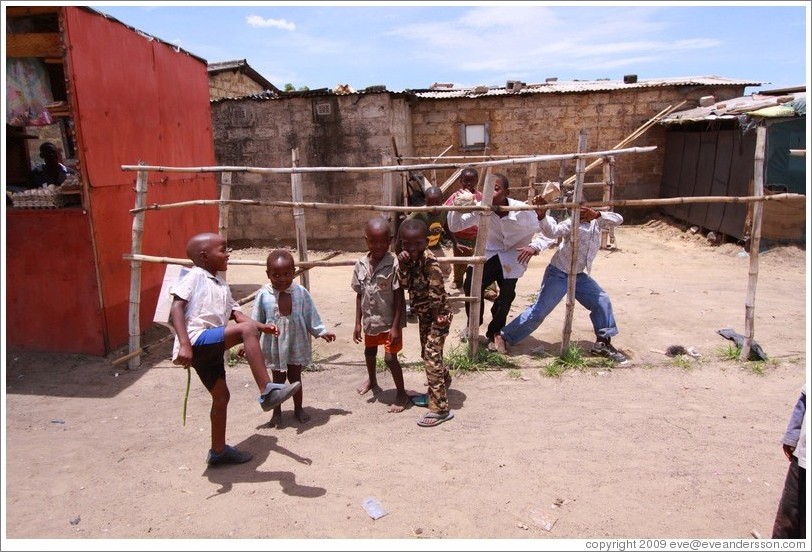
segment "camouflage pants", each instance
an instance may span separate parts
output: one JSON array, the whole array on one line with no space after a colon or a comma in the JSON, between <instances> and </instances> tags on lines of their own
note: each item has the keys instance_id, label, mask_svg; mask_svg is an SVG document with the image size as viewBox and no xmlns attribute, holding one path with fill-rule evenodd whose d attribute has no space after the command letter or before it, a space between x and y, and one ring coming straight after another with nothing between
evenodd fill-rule
<instances>
[{"instance_id":1,"label":"camouflage pants","mask_svg":"<svg viewBox=\"0 0 812 552\"><path fill-rule=\"evenodd\" d=\"M439 327L429 315L419 316L419 330L421 346L421 355L424 361L425 369L428 385L428 407L430 411L444 413L449 410L447 396L446 382L449 377L448 371L443 362L443 351L445 339L449 332L450 326Z\"/></svg>"}]
</instances>

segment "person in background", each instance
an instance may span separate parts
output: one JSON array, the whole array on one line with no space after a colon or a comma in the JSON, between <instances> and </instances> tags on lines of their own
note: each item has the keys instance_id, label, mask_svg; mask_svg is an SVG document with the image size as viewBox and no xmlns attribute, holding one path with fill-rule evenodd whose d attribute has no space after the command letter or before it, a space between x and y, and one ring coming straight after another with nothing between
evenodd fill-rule
<instances>
[{"instance_id":1,"label":"person in background","mask_svg":"<svg viewBox=\"0 0 812 552\"><path fill-rule=\"evenodd\" d=\"M782 494L774 523L772 539L806 539L806 452L807 410L805 406L807 387L805 383L799 397L791 414L787 429L782 440L783 452L789 462L788 469Z\"/></svg>"},{"instance_id":2,"label":"person in background","mask_svg":"<svg viewBox=\"0 0 812 552\"><path fill-rule=\"evenodd\" d=\"M446 220L446 232L452 242L454 256L472 256L477 236L477 226L471 226L454 233L448 229ZM444 204L449 206L456 205L455 201L463 194L470 194L475 202L481 201L482 197L481 192L477 191L478 174L475 168L465 168L460 175L460 189L451 194ZM463 286L466 264L459 263L453 265L453 276L452 287L461 290Z\"/></svg>"},{"instance_id":3,"label":"person in background","mask_svg":"<svg viewBox=\"0 0 812 552\"><path fill-rule=\"evenodd\" d=\"M43 142L40 147L40 156L44 161L31 170L28 189L38 188L50 184L61 185L69 174L75 174L75 171L65 166L61 161L60 153L56 145L51 142Z\"/></svg>"},{"instance_id":4,"label":"person in background","mask_svg":"<svg viewBox=\"0 0 812 552\"><path fill-rule=\"evenodd\" d=\"M454 233L466 228L478 227L481 217L485 216L490 217L485 248L486 261L484 266L480 294L483 298L487 288L494 282L498 283L499 293L491 308L492 319L487 328L486 337L492 350L494 337L505 326L507 317L516 294L515 289L518 279L526 272L527 264L519 261L519 254L530 242L539 229L539 222L535 212L528 210L501 210L497 211L448 211L448 227ZM509 182L504 174L495 174L493 206L514 207L527 205L509 197ZM468 265L464 283L464 293L470 297L473 266ZM479 325L483 323L484 309L480 309ZM466 313L470 318L470 305L466 302Z\"/></svg>"},{"instance_id":5,"label":"person in background","mask_svg":"<svg viewBox=\"0 0 812 552\"><path fill-rule=\"evenodd\" d=\"M437 212L424 211L413 213L406 218L423 220L428 229L428 248L437 259L446 256L442 243L445 233L447 212L443 211ZM442 198L443 194L440 188L435 186L430 186L425 191L425 207L438 206L443 204ZM445 278L451 274L451 264L439 264Z\"/></svg>"}]
</instances>

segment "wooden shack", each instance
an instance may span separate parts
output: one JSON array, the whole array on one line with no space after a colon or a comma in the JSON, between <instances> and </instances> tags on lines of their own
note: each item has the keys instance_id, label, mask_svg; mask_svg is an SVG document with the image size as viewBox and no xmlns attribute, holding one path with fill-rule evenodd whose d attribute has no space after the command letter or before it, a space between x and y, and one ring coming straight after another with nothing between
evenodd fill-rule
<instances>
[{"instance_id":1,"label":"wooden shack","mask_svg":"<svg viewBox=\"0 0 812 552\"><path fill-rule=\"evenodd\" d=\"M759 93L725 100L708 97L705 105L673 113L660 123L667 128L662 184L660 197L728 196L748 196L753 194L754 164L757 126L765 126L767 130L764 183L765 194L788 192L805 195L807 191L806 165L803 158L790 155L791 150L806 150L805 88L800 87ZM694 203L661 207L664 212L704 231L743 240L749 237L748 204ZM761 237L768 240L792 242L805 241L806 213L804 198L765 202L762 217Z\"/></svg>"},{"instance_id":2,"label":"wooden shack","mask_svg":"<svg viewBox=\"0 0 812 552\"><path fill-rule=\"evenodd\" d=\"M6 60L40 79L7 80L7 99L14 92L16 102L26 101L38 118L9 121L7 113L5 186L6 198L6 344L9 349L81 353L103 356L127 341L130 263L121 257L131 251L135 179L137 173L122 171L121 165L211 166L214 158L206 61L90 8L65 6L6 7ZM184 257L187 238L198 231L218 231L216 206L149 214L143 237L143 248L157 255ZM55 142L66 164L76 171L78 190L70 194L59 191L45 196L45 205L33 205L8 196L9 187L25 184L42 141ZM193 198L217 198L214 174L152 173L148 185L148 202L165 203ZM163 276L163 266L146 264L142 269L140 327L149 327ZM30 90L32 82L45 83L39 96Z\"/></svg>"}]
</instances>

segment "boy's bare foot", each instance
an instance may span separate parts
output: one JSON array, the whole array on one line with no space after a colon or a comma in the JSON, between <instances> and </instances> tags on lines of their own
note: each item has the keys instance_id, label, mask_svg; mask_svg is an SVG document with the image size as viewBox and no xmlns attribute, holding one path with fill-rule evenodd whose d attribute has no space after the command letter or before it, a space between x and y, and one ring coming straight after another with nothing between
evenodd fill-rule
<instances>
[{"instance_id":1,"label":"boy's bare foot","mask_svg":"<svg viewBox=\"0 0 812 552\"><path fill-rule=\"evenodd\" d=\"M378 387L377 382L373 383L367 378L357 389L358 394L362 395L377 387Z\"/></svg>"},{"instance_id":2,"label":"boy's bare foot","mask_svg":"<svg viewBox=\"0 0 812 552\"><path fill-rule=\"evenodd\" d=\"M506 343L504 339L500 333L494 334L493 343L494 347L496 351L502 354L506 354Z\"/></svg>"},{"instance_id":3,"label":"boy's bare foot","mask_svg":"<svg viewBox=\"0 0 812 552\"><path fill-rule=\"evenodd\" d=\"M295 418L301 423L303 424L308 422L311 418L304 410L303 408L299 409L295 409L294 414Z\"/></svg>"},{"instance_id":4,"label":"boy's bare foot","mask_svg":"<svg viewBox=\"0 0 812 552\"><path fill-rule=\"evenodd\" d=\"M397 394L394 403L390 407L388 411L390 413L400 413L404 411L407 405L411 402L408 394L404 391Z\"/></svg>"},{"instance_id":5,"label":"boy's bare foot","mask_svg":"<svg viewBox=\"0 0 812 552\"><path fill-rule=\"evenodd\" d=\"M274 411L274 412L271 419L268 424L269 427L279 427L281 424L282 417L281 412Z\"/></svg>"}]
</instances>

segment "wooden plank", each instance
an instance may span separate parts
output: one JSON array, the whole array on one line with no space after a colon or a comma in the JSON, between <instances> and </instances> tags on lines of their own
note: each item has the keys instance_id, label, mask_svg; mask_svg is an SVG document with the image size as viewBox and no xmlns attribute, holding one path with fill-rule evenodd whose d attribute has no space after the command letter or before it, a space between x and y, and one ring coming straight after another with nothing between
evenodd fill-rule
<instances>
[{"instance_id":1,"label":"wooden plank","mask_svg":"<svg viewBox=\"0 0 812 552\"><path fill-rule=\"evenodd\" d=\"M699 157L700 145L700 137L698 132L689 132L685 134L685 138L681 170L677 193L677 197L691 197L696 195L694 191L697 172L697 165ZM674 216L684 221L688 221L689 209L690 205L677 205L674 210Z\"/></svg>"},{"instance_id":2,"label":"wooden plank","mask_svg":"<svg viewBox=\"0 0 812 552\"><path fill-rule=\"evenodd\" d=\"M731 130L719 130L717 138L716 151L716 155L710 191L710 195L717 196L722 196L726 195L730 175L732 156L733 138ZM722 222L726 205L723 203L712 203L707 205L707 212L705 222L705 227L710 231L721 232Z\"/></svg>"},{"instance_id":3,"label":"wooden plank","mask_svg":"<svg viewBox=\"0 0 812 552\"><path fill-rule=\"evenodd\" d=\"M63 55L63 49L59 33L17 33L6 35L6 42L7 46L6 57L59 57Z\"/></svg>"},{"instance_id":4,"label":"wooden plank","mask_svg":"<svg viewBox=\"0 0 812 552\"><path fill-rule=\"evenodd\" d=\"M700 143L699 156L697 162L697 172L694 187L694 196L707 196L711 195L710 191L713 180L713 173L715 161L718 131L711 130L700 133ZM698 203L690 206L688 220L691 224L704 228L705 221L707 214L707 203Z\"/></svg>"},{"instance_id":5,"label":"wooden plank","mask_svg":"<svg viewBox=\"0 0 812 552\"><path fill-rule=\"evenodd\" d=\"M680 131L666 132L666 140L662 182L660 192L660 198L665 198L678 197L679 188L679 184L683 162L685 133ZM672 216L675 215L676 207L672 205L660 207L662 211Z\"/></svg>"},{"instance_id":6,"label":"wooden plank","mask_svg":"<svg viewBox=\"0 0 812 552\"><path fill-rule=\"evenodd\" d=\"M755 149L755 137L753 133L749 133L742 137L741 132L737 129L731 132L733 138L731 167L726 196L747 196L751 194L750 183L753 177L754 165L752 161ZM720 231L725 234L741 240L747 232L745 228L748 206L743 204L726 205Z\"/></svg>"}]
</instances>

